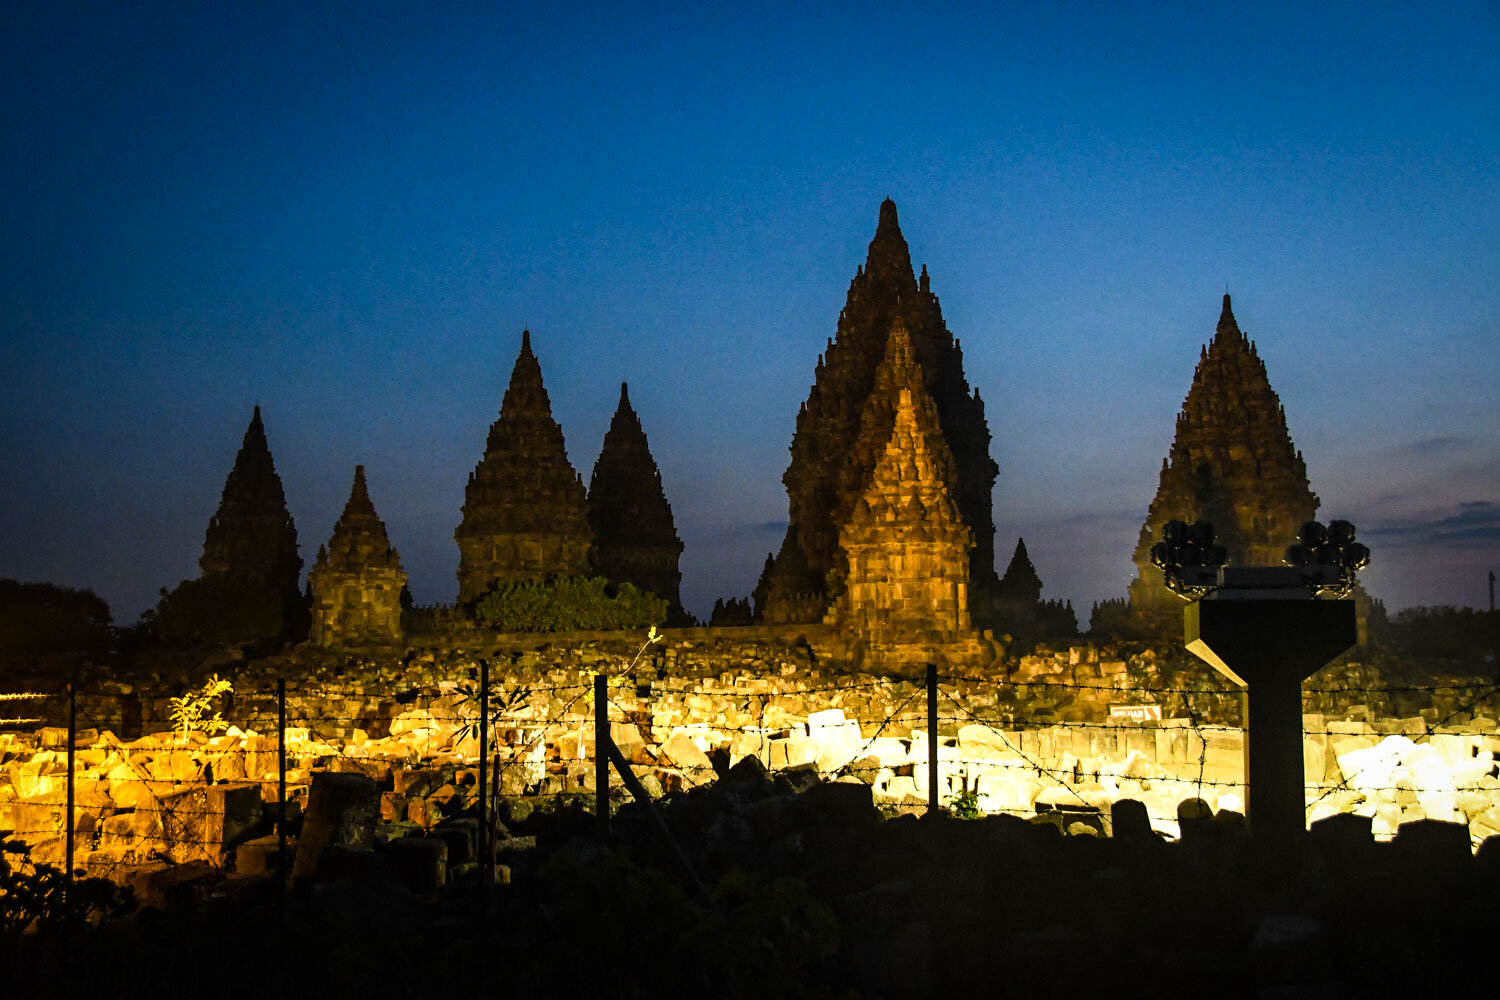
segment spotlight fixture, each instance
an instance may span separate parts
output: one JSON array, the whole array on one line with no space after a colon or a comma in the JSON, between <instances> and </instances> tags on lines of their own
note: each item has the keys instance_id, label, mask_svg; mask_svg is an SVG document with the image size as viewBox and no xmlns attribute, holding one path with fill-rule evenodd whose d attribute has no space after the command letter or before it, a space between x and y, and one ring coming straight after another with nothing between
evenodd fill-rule
<instances>
[{"instance_id":1,"label":"spotlight fixture","mask_svg":"<svg viewBox=\"0 0 1500 1000\"><path fill-rule=\"evenodd\" d=\"M1300 528L1297 542L1288 548L1283 559L1286 565L1302 569L1305 585L1317 596L1345 597L1354 589L1356 572L1369 564L1370 554L1368 547L1356 541L1356 528L1350 521L1332 520L1326 527L1317 521L1307 521Z\"/></svg>"},{"instance_id":2,"label":"spotlight fixture","mask_svg":"<svg viewBox=\"0 0 1500 1000\"><path fill-rule=\"evenodd\" d=\"M1205 521L1199 521L1190 526L1174 519L1163 526L1162 540L1151 548L1152 564L1163 570L1165 584L1173 593L1189 601L1200 599L1218 587L1219 569L1227 559L1225 547L1216 544L1213 526Z\"/></svg>"}]
</instances>

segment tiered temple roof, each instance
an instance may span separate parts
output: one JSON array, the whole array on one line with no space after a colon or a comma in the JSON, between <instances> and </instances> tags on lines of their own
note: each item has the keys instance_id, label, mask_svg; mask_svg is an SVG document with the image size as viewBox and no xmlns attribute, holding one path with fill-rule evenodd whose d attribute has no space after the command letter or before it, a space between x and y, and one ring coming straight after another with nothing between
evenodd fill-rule
<instances>
[{"instance_id":1,"label":"tiered temple roof","mask_svg":"<svg viewBox=\"0 0 1500 1000\"><path fill-rule=\"evenodd\" d=\"M399 640L401 636L401 596L407 581L397 550L390 545L384 523L377 514L368 493L363 465L356 468L350 497L326 547L320 547L313 569L308 573L313 602L312 642L328 646Z\"/></svg>"},{"instance_id":2,"label":"tiered temple roof","mask_svg":"<svg viewBox=\"0 0 1500 1000\"><path fill-rule=\"evenodd\" d=\"M873 453L856 448L862 416L893 329L904 327L923 376L921 386L934 405L941 436L952 457L957 482L951 496L973 537L969 574L977 587L994 585L991 493L998 469L989 454L990 436L978 390L971 392L963 372L961 347L946 328L937 297L931 293L925 267L915 276L893 201L881 204L878 226L865 262L852 280L836 334L818 360L814 384L798 415L789 466L783 478L789 497L790 519L785 539L759 590L767 595L760 616L770 622L816 620L837 594L830 590L830 571L836 570L839 532L861 497Z\"/></svg>"},{"instance_id":3,"label":"tiered temple roof","mask_svg":"<svg viewBox=\"0 0 1500 1000\"><path fill-rule=\"evenodd\" d=\"M595 536L594 569L608 579L633 585L667 600L674 618L681 620L679 555L684 547L676 532L671 507L664 494L660 474L639 419L629 401L627 384L622 383L619 403L593 470L588 493L588 519Z\"/></svg>"},{"instance_id":4,"label":"tiered temple roof","mask_svg":"<svg viewBox=\"0 0 1500 1000\"><path fill-rule=\"evenodd\" d=\"M454 533L460 549L459 600L462 605L481 598L498 583L542 579L552 575L579 576L588 574L592 533L587 519L586 489L568 459L562 430L553 418L539 363L531 347L529 331L523 331L521 348L498 417L490 429L484 455L468 479L461 523Z\"/></svg>"},{"instance_id":5,"label":"tiered temple roof","mask_svg":"<svg viewBox=\"0 0 1500 1000\"><path fill-rule=\"evenodd\" d=\"M1162 584L1162 572L1150 564L1150 550L1166 521L1210 521L1231 562L1240 565L1278 565L1287 546L1293 542L1301 524L1315 516L1320 501L1309 485L1304 459L1290 439L1284 411L1253 341L1238 328L1226 293L1213 342L1204 347L1177 423L1174 441L1161 469L1159 489L1149 508L1134 557L1138 576L1130 588L1131 606L1140 610L1172 605L1172 599Z\"/></svg>"},{"instance_id":6,"label":"tiered temple roof","mask_svg":"<svg viewBox=\"0 0 1500 1000\"><path fill-rule=\"evenodd\" d=\"M296 529L286 505L282 483L276 471L264 429L259 406L256 406L222 493L220 505L208 524L200 567L204 576L223 574L267 584L289 599L298 596L302 561L298 553Z\"/></svg>"},{"instance_id":7,"label":"tiered temple roof","mask_svg":"<svg viewBox=\"0 0 1500 1000\"><path fill-rule=\"evenodd\" d=\"M923 387L922 374L905 327L898 324L891 333L886 354L865 405L851 468L869 468L859 493L839 531L839 562L834 571L837 597L827 619L876 644L969 629L968 603L970 532L952 496L958 481L955 464L942 434L936 406Z\"/></svg>"}]
</instances>

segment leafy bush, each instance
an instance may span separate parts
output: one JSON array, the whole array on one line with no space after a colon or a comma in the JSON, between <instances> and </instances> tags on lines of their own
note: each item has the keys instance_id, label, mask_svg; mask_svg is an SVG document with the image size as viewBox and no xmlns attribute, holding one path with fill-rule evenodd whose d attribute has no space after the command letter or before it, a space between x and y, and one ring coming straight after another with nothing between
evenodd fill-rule
<instances>
[{"instance_id":1,"label":"leafy bush","mask_svg":"<svg viewBox=\"0 0 1500 1000\"><path fill-rule=\"evenodd\" d=\"M977 791L968 790L957 793L948 800L948 811L958 819L971 820L980 818L983 814L980 808Z\"/></svg>"},{"instance_id":2,"label":"leafy bush","mask_svg":"<svg viewBox=\"0 0 1500 1000\"><path fill-rule=\"evenodd\" d=\"M220 678L215 673L197 690L169 700L172 721L182 730L182 741L186 743L189 731L198 731L210 736L228 728L228 724L217 709L210 718L208 712L213 709L219 696L232 690L232 682Z\"/></svg>"},{"instance_id":3,"label":"leafy bush","mask_svg":"<svg viewBox=\"0 0 1500 1000\"><path fill-rule=\"evenodd\" d=\"M91 920L102 920L130 912L136 906L133 894L104 879L76 879L70 886L63 870L44 864L33 864L25 856L26 846L18 840L0 844L0 939L29 930L44 930L59 926L75 925Z\"/></svg>"},{"instance_id":4,"label":"leafy bush","mask_svg":"<svg viewBox=\"0 0 1500 1000\"><path fill-rule=\"evenodd\" d=\"M158 637L169 643L202 643L226 645L245 645L281 637L287 629L287 611L281 593L266 584L226 575L211 575L200 579L183 581L178 587L163 596L150 621Z\"/></svg>"},{"instance_id":5,"label":"leafy bush","mask_svg":"<svg viewBox=\"0 0 1500 1000\"><path fill-rule=\"evenodd\" d=\"M611 592L611 584L603 578L560 577L544 581L502 585L482 599L475 608L475 617L481 624L506 632L543 632L585 630L619 630L661 625L666 619L668 602L652 594L643 592L629 584L621 584Z\"/></svg>"}]
</instances>

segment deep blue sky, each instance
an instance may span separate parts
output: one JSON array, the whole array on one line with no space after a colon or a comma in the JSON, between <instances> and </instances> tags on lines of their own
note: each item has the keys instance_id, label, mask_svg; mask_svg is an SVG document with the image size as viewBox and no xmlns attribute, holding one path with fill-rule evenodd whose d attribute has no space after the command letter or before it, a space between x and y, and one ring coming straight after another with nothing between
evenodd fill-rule
<instances>
[{"instance_id":1,"label":"deep blue sky","mask_svg":"<svg viewBox=\"0 0 1500 1000\"><path fill-rule=\"evenodd\" d=\"M528 325L575 465L587 479L624 379L650 438L684 541L684 599L701 615L718 595L747 595L787 516L781 477L796 413L886 195L896 198L915 263L925 262L990 415L1000 562L1023 533L1050 597L1071 598L1085 620L1091 600L1124 593L1131 552L1202 343L1212 335L1226 281L1242 327L1257 340L1327 516L1352 517L1376 553L1366 583L1391 605L1485 602L1484 574L1500 557L1500 14L1494 4L1264 4L1225 14L1221 5L1036 4L1010 13L951 5L721 5L440 5L357 4L4 4L0 21L0 575L95 588L126 622L196 568L203 535L253 405L259 402L307 563L333 527L359 461L422 603L453 599L461 498Z\"/></svg>"}]
</instances>

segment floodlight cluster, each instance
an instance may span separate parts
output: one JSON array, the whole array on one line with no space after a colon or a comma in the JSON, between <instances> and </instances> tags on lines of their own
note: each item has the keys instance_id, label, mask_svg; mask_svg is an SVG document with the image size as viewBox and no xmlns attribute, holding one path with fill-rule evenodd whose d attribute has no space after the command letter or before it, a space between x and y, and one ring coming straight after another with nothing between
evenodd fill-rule
<instances>
[{"instance_id":1,"label":"floodlight cluster","mask_svg":"<svg viewBox=\"0 0 1500 1000\"><path fill-rule=\"evenodd\" d=\"M1173 520L1162 526L1162 540L1151 548L1151 562L1163 571L1165 586L1175 594L1188 600L1197 600L1217 587L1218 570L1227 560L1227 552L1224 546L1216 544L1214 528L1208 521L1198 521L1190 526L1183 521Z\"/></svg>"},{"instance_id":2,"label":"floodlight cluster","mask_svg":"<svg viewBox=\"0 0 1500 1000\"><path fill-rule=\"evenodd\" d=\"M1356 572L1369 564L1370 554L1368 547L1356 541L1356 529L1352 523L1344 520L1331 520L1326 527L1318 521L1311 520L1304 523L1299 530L1298 541L1287 549L1283 561L1288 565L1305 569L1308 586L1319 596L1344 597L1353 590Z\"/></svg>"}]
</instances>

